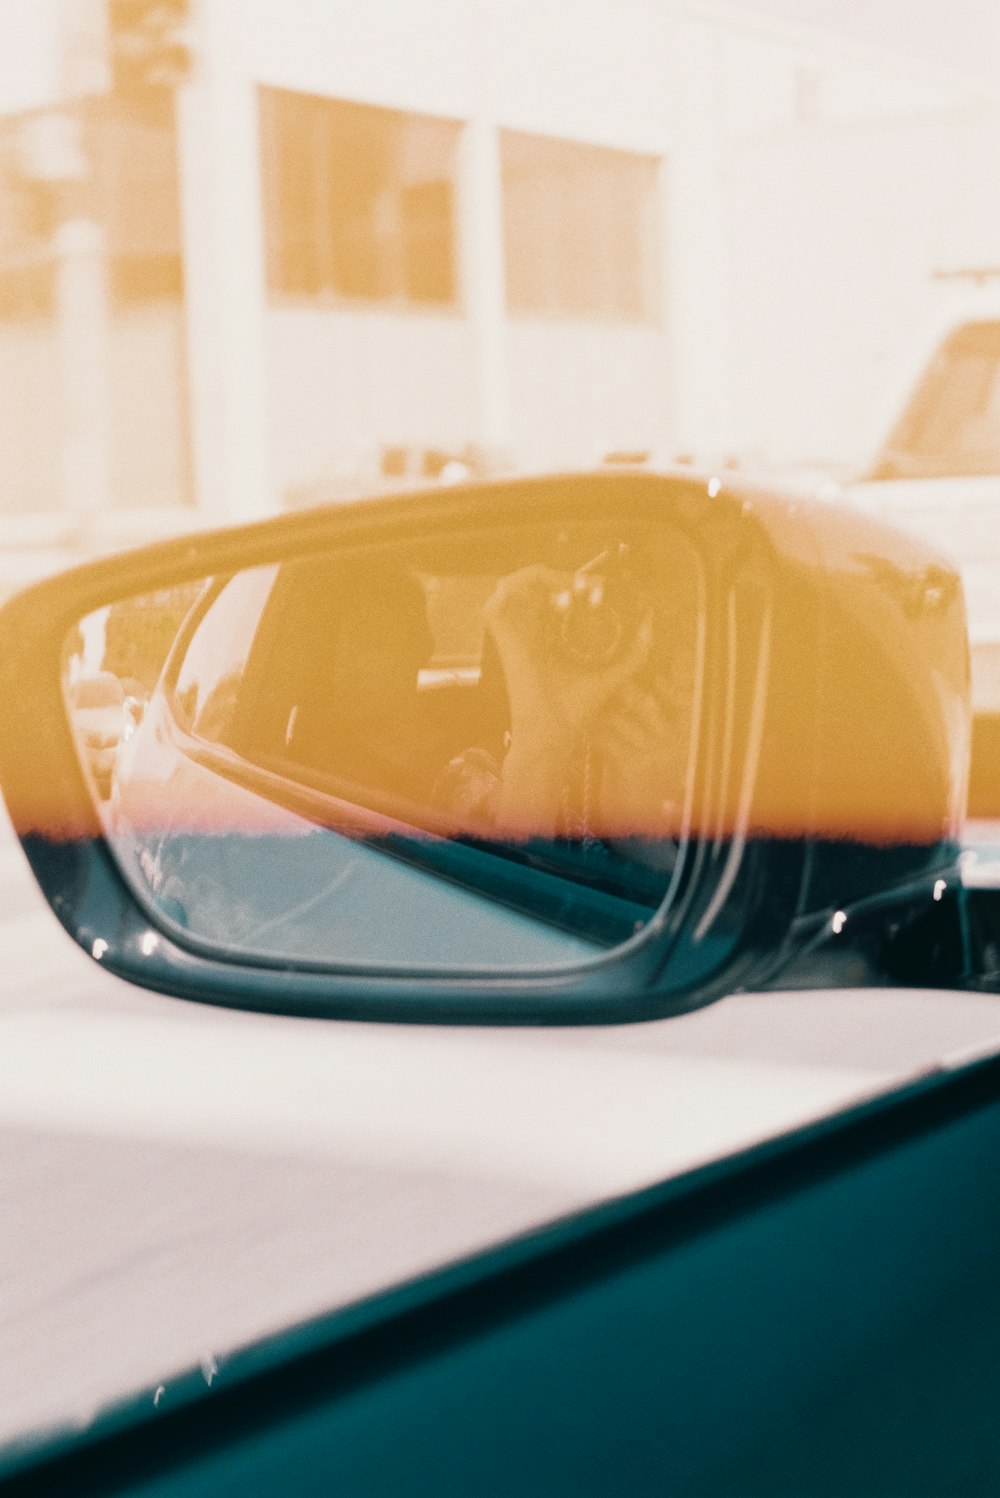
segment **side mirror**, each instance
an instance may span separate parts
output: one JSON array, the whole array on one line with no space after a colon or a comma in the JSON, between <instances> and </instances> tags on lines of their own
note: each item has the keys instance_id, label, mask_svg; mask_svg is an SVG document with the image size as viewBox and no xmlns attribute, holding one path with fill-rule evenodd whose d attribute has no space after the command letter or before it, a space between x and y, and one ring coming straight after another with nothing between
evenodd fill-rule
<instances>
[{"instance_id":1,"label":"side mirror","mask_svg":"<svg viewBox=\"0 0 1000 1498\"><path fill-rule=\"evenodd\" d=\"M0 782L36 875L61 922L92 955L119 974L158 990L247 1008L358 1018L514 1023L616 1021L666 1014L760 982L871 903L920 896L956 875L969 758L968 653L958 578L916 543L853 515L742 487L651 473L603 473L459 488L317 511L153 547L39 584L0 610L0 667L9 714L0 748ZM83 703L113 697L130 722L96 767Z\"/></svg>"}]
</instances>

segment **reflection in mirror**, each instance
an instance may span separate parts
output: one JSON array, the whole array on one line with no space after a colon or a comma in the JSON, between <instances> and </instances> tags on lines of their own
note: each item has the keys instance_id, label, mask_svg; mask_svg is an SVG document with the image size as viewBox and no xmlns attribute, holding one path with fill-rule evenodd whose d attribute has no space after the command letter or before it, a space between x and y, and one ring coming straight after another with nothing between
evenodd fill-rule
<instances>
[{"instance_id":1,"label":"reflection in mirror","mask_svg":"<svg viewBox=\"0 0 1000 1498\"><path fill-rule=\"evenodd\" d=\"M577 964L633 937L682 885L699 715L705 609L702 562L688 538L668 526L580 524L448 535L416 544L302 555L115 604L84 618L66 642L65 695L81 758L115 859L152 918L178 939L220 955L328 965L501 971Z\"/></svg>"}]
</instances>

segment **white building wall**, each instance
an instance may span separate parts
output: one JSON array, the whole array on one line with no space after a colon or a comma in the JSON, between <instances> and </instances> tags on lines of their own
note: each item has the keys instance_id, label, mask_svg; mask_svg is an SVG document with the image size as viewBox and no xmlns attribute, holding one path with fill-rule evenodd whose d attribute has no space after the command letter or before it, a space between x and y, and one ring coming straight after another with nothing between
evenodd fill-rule
<instances>
[{"instance_id":1,"label":"white building wall","mask_svg":"<svg viewBox=\"0 0 1000 1498\"><path fill-rule=\"evenodd\" d=\"M885 419L885 391L898 356L942 296L934 271L1000 263L1000 196L983 186L1000 181L1000 116L979 111L944 119L816 128L738 147L729 181L727 238L737 250L732 259L733 443L747 458L771 466L805 466L848 472L863 462Z\"/></svg>"},{"instance_id":2,"label":"white building wall","mask_svg":"<svg viewBox=\"0 0 1000 1498\"><path fill-rule=\"evenodd\" d=\"M188 333L199 501L206 514L220 519L259 512L367 462L382 445L479 446L504 451L526 468L593 461L613 448L848 468L866 448L893 351L928 309L934 266L999 258L996 196L983 188L997 179L1000 119L995 109L970 111L965 94L946 79L813 32L773 26L728 6L628 0L426 0L419 6L386 0L202 0L201 66L184 104ZM261 83L463 121L458 212L459 306L446 312L270 304L266 295L256 100ZM503 127L637 152L661 159L662 316L657 327L513 317L506 312L497 132Z\"/></svg>"},{"instance_id":3,"label":"white building wall","mask_svg":"<svg viewBox=\"0 0 1000 1498\"><path fill-rule=\"evenodd\" d=\"M186 490L183 385L184 344L181 312L174 303L159 303L121 313L115 319L109 339L110 477L108 500L110 509L173 508ZM57 512L64 502L62 438L66 427L66 391L58 330L48 322L0 324L0 472L3 476L0 515Z\"/></svg>"},{"instance_id":4,"label":"white building wall","mask_svg":"<svg viewBox=\"0 0 1000 1498\"><path fill-rule=\"evenodd\" d=\"M532 469L568 467L600 463L610 452L661 452L672 421L671 374L665 338L660 329L641 327L609 328L587 323L552 324L518 318L510 324L509 336L513 447L522 465Z\"/></svg>"},{"instance_id":5,"label":"white building wall","mask_svg":"<svg viewBox=\"0 0 1000 1498\"><path fill-rule=\"evenodd\" d=\"M1000 138L1000 109L932 72L808 31L771 25L726 6L703 4L686 8L678 27L678 129L671 224L672 324L675 342L677 443L705 462L730 457L748 466L849 469L868 448L895 348L926 316L937 293L931 275L937 264L997 263L999 199L982 185L995 180Z\"/></svg>"},{"instance_id":6,"label":"white building wall","mask_svg":"<svg viewBox=\"0 0 1000 1498\"><path fill-rule=\"evenodd\" d=\"M0 324L0 470L2 489L0 500L0 527L9 515L56 510L62 501L62 437L65 427L64 391L57 340L51 325Z\"/></svg>"},{"instance_id":7,"label":"white building wall","mask_svg":"<svg viewBox=\"0 0 1000 1498\"><path fill-rule=\"evenodd\" d=\"M230 6L229 47L224 59L210 50L219 23L202 33L208 52L192 93L210 94L224 72L230 89L270 85L455 119L464 129L458 210L461 295L458 314L426 315L354 308L267 307L262 340L252 331L261 310L248 294L239 359L221 368L225 295L214 301L209 293L220 232L206 145L205 103L187 103L187 255L196 308L192 313L196 392L201 387L198 451L202 503L223 513L240 503L242 489L223 505L220 449L224 442L223 389L247 411L238 428L249 428L266 388L270 504L311 483L333 477L363 437L373 449L402 441L459 448L469 443L531 465L573 461L617 447L662 448L670 426L669 313L659 328L570 326L505 316L497 131L505 127L665 157L674 131L671 9L632 0L580 0L570 21L562 0L428 0L419 8L381 0L359 7L345 0L241 0L238 21L231 0L211 0L216 16ZM239 253L245 264L229 272L247 285L260 271L261 241L257 227L238 247L230 236L226 263ZM242 207L230 211L250 222L248 148L229 137L218 147L232 156L231 174L244 182ZM598 375L587 397L583 371ZM599 411L597 390L608 398Z\"/></svg>"},{"instance_id":8,"label":"white building wall","mask_svg":"<svg viewBox=\"0 0 1000 1498\"><path fill-rule=\"evenodd\" d=\"M644 0L478 0L425 0L419 6L388 0L282 0L241 0L239 36L232 39L243 70L262 83L465 120L484 112L509 127L643 151L657 151L669 136L673 115L667 73L672 45L673 3L651 4Z\"/></svg>"},{"instance_id":9,"label":"white building wall","mask_svg":"<svg viewBox=\"0 0 1000 1498\"><path fill-rule=\"evenodd\" d=\"M185 335L182 309L171 301L127 309L116 316L110 343L109 392L111 441L110 464L111 504L118 508L135 510L140 504L154 510L169 510L191 491L188 471L187 414L184 396Z\"/></svg>"},{"instance_id":10,"label":"white building wall","mask_svg":"<svg viewBox=\"0 0 1000 1498\"><path fill-rule=\"evenodd\" d=\"M2 0L2 34L5 45L0 48L0 113L10 113L46 104L58 95L61 70L60 24L63 18L62 7L64 0Z\"/></svg>"},{"instance_id":11,"label":"white building wall","mask_svg":"<svg viewBox=\"0 0 1000 1498\"><path fill-rule=\"evenodd\" d=\"M287 500L313 484L335 483L363 472L380 444L423 445L454 451L463 445L472 426L469 330L464 318L392 312L350 312L288 307L271 309L266 318L266 348L269 389L270 472L276 492Z\"/></svg>"},{"instance_id":12,"label":"white building wall","mask_svg":"<svg viewBox=\"0 0 1000 1498\"><path fill-rule=\"evenodd\" d=\"M508 450L518 464L533 467L592 461L612 449L758 457L770 463L846 463L864 446L876 390L895 344L926 305L933 264L998 257L996 230L997 115L955 116L959 93L945 81L819 35L756 22L741 9L666 0L429 0L200 0L196 75L181 100L187 327L136 324L113 356L115 424L133 435L116 439L114 488L155 506L183 493L183 454L166 455L190 405L197 498L204 517L221 520L265 512L387 443L459 448L469 441ZM265 286L257 96L261 83L464 121L458 233L461 297L454 312L270 304ZM632 151L661 159L662 318L654 327L510 317L505 309L497 141L502 127ZM59 423L58 412L27 425L18 415L20 392L44 381L37 351L26 346L18 379L11 345L0 337L0 363L16 390L0 412L0 460L16 455L26 505L50 489L51 440L25 450L26 433Z\"/></svg>"},{"instance_id":13,"label":"white building wall","mask_svg":"<svg viewBox=\"0 0 1000 1498\"><path fill-rule=\"evenodd\" d=\"M692 0L680 12L681 33L712 33L718 44L718 71L704 83L723 119L723 134L734 140L743 140L821 115L827 122L869 122L887 119L935 117L963 103L986 102L988 91L923 64L895 58L888 51L843 40L827 31L778 23L754 14L752 7Z\"/></svg>"}]
</instances>

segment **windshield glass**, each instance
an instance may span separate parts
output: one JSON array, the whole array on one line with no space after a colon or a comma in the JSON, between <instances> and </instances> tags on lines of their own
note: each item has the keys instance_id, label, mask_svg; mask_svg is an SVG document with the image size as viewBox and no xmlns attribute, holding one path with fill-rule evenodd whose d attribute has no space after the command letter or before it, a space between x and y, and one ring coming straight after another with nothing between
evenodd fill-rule
<instances>
[{"instance_id":1,"label":"windshield glass","mask_svg":"<svg viewBox=\"0 0 1000 1498\"><path fill-rule=\"evenodd\" d=\"M572 1214L712 1163L1000 1046L998 998L971 988L972 949L1000 967L1000 917L949 924L956 888L1000 881L1000 799L989 776L976 826L966 816L969 656L1000 706L1000 505L988 484L866 486L872 510L837 486L880 446L885 480L1000 475L1000 322L991 296L1000 263L1000 114L995 0L369 0L0 0L0 605L26 587L115 556L100 585L49 618L64 651L27 685L62 701L46 718L28 688L0 700L0 759L15 730L47 805L85 796L90 821L23 844L0 809L0 1455L53 1425L75 1440L125 1397L150 1420L169 1408L184 1370L215 1394L234 1349L386 1292ZM665 485L672 498L647 510L500 512L494 490L592 479ZM665 972L693 984L734 951L768 984L789 942L806 953L786 992L758 989L736 963L703 1010L619 1025ZM462 984L489 990L497 1025L362 1024L370 998L410 981L444 1013ZM952 329L890 437L869 428L897 354L947 309ZM883 855L892 838L925 923L914 937L908 906L891 932L897 989L872 955L884 935ZM613 1022L522 1026L532 992L556 1001L571 979ZM318 1019L288 998L299 979L319 992L333 973L350 1019ZM226 972L231 1008L195 1001L192 974L203 960ZM445 546L426 519L448 503L470 507ZM108 966L122 952L154 975L141 990ZM821 660L852 687L818 704ZM470 498L492 493L491 546ZM893 798L920 814L898 830Z\"/></svg>"},{"instance_id":2,"label":"windshield glass","mask_svg":"<svg viewBox=\"0 0 1000 1498\"><path fill-rule=\"evenodd\" d=\"M876 465L873 477L885 479L964 477L1000 475L1000 321L968 324L946 339L932 361Z\"/></svg>"}]
</instances>

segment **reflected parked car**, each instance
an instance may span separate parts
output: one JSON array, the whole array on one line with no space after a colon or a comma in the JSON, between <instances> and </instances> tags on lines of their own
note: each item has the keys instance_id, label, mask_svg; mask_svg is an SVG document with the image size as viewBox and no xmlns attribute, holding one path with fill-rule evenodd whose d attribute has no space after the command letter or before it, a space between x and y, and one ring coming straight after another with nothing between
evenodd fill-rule
<instances>
[{"instance_id":1,"label":"reflected parked car","mask_svg":"<svg viewBox=\"0 0 1000 1498\"><path fill-rule=\"evenodd\" d=\"M86 753L86 763L100 797L105 800L110 796L114 771L121 747L129 740L142 716L141 698L126 691L126 686L113 672L102 670L93 674L81 677L71 686L69 694L75 728Z\"/></svg>"},{"instance_id":2,"label":"reflected parked car","mask_svg":"<svg viewBox=\"0 0 1000 1498\"><path fill-rule=\"evenodd\" d=\"M960 567L969 619L976 705L1000 710L1000 294L990 288L977 288L955 309L936 316L923 334L890 423L866 471L843 491L846 498L869 515L906 528L950 556Z\"/></svg>"}]
</instances>

